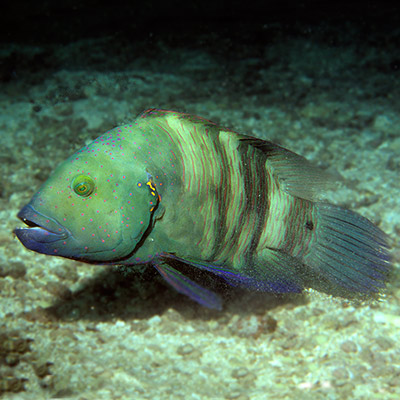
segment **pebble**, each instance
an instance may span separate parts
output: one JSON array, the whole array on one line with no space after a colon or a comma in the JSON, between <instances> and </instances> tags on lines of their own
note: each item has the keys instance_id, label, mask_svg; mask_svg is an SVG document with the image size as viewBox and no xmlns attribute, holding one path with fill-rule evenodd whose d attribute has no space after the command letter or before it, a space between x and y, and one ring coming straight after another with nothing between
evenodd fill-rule
<instances>
[{"instance_id":1,"label":"pebble","mask_svg":"<svg viewBox=\"0 0 400 400\"><path fill-rule=\"evenodd\" d=\"M375 342L381 349L385 351L390 349L394 347L394 342L392 339L381 336L377 338Z\"/></svg>"},{"instance_id":2,"label":"pebble","mask_svg":"<svg viewBox=\"0 0 400 400\"><path fill-rule=\"evenodd\" d=\"M246 367L240 367L233 370L231 376L236 379L237 379L243 378L248 375L249 371Z\"/></svg>"},{"instance_id":3,"label":"pebble","mask_svg":"<svg viewBox=\"0 0 400 400\"><path fill-rule=\"evenodd\" d=\"M16 261L18 262L13 262L9 264L4 265L0 265L0 277L4 277L9 276L15 279L19 279L25 276L27 271L25 266L22 262Z\"/></svg>"},{"instance_id":4,"label":"pebble","mask_svg":"<svg viewBox=\"0 0 400 400\"><path fill-rule=\"evenodd\" d=\"M357 344L350 340L347 341L343 342L340 347L341 347L342 350L347 353L353 353L357 352Z\"/></svg>"},{"instance_id":5,"label":"pebble","mask_svg":"<svg viewBox=\"0 0 400 400\"><path fill-rule=\"evenodd\" d=\"M72 293L69 287L60 282L48 282L45 286L46 291L51 294L59 298L66 299L71 297Z\"/></svg>"},{"instance_id":6,"label":"pebble","mask_svg":"<svg viewBox=\"0 0 400 400\"><path fill-rule=\"evenodd\" d=\"M178 347L177 350L177 354L181 355L182 356L190 354L194 351L194 346L189 343Z\"/></svg>"},{"instance_id":7,"label":"pebble","mask_svg":"<svg viewBox=\"0 0 400 400\"><path fill-rule=\"evenodd\" d=\"M341 367L340 367L333 370L332 375L335 379L342 380L348 379L349 378L349 374L347 370L345 368Z\"/></svg>"}]
</instances>

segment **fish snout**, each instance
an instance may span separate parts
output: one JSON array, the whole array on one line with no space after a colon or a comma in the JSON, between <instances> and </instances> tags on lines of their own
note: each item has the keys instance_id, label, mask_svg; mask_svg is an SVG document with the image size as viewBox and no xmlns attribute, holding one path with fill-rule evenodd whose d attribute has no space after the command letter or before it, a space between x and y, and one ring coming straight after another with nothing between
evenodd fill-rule
<instances>
[{"instance_id":1,"label":"fish snout","mask_svg":"<svg viewBox=\"0 0 400 400\"><path fill-rule=\"evenodd\" d=\"M44 254L55 254L57 251L55 246L57 242L64 240L70 235L69 231L63 226L55 220L38 212L32 205L29 204L24 206L17 215L18 218L28 226L14 229L14 233L24 246L29 249Z\"/></svg>"}]
</instances>

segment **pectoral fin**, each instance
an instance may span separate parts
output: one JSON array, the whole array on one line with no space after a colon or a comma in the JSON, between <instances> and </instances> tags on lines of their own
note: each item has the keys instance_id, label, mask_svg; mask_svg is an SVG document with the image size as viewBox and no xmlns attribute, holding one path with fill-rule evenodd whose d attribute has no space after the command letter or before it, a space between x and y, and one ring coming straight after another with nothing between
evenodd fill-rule
<instances>
[{"instance_id":1,"label":"pectoral fin","mask_svg":"<svg viewBox=\"0 0 400 400\"><path fill-rule=\"evenodd\" d=\"M222 309L221 301L218 295L204 288L191 280L167 264L162 264L162 265L154 263L153 265L165 280L180 293L187 296L198 303L208 308L220 310Z\"/></svg>"}]
</instances>

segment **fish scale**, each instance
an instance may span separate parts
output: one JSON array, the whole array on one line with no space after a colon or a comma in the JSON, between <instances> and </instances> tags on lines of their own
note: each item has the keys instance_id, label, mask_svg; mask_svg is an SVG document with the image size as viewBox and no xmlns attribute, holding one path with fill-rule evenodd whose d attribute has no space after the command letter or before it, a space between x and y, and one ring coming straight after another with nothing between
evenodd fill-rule
<instances>
[{"instance_id":1,"label":"fish scale","mask_svg":"<svg viewBox=\"0 0 400 400\"><path fill-rule=\"evenodd\" d=\"M223 278L231 285L276 293L297 292L310 287L343 297L364 297L379 294L387 281L391 268L386 235L369 221L354 212L319 201L319 193L334 184L332 177L309 163L302 157L271 142L240 134L197 116L166 110L151 109L142 113L131 123L110 130L77 152L59 166L17 216L28 226L15 229L16 236L30 250L96 264L127 265L146 265L154 267L166 281L179 292L207 307L221 309L220 297L184 275L179 269L189 268L204 270Z\"/></svg>"}]
</instances>

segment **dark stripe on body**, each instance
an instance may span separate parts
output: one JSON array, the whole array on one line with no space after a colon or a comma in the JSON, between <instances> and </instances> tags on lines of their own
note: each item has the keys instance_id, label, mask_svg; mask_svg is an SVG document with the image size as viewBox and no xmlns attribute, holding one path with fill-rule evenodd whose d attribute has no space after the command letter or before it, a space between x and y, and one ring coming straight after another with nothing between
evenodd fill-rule
<instances>
[{"instance_id":1,"label":"dark stripe on body","mask_svg":"<svg viewBox=\"0 0 400 400\"><path fill-rule=\"evenodd\" d=\"M261 151L245 143L241 143L236 150L241 166L240 171L240 175L244 188L244 196L239 195L235 197L236 201L244 202L243 208L239 215L235 216L234 221L226 221L227 209L237 206L239 211L243 204L236 205L232 204L232 200L225 195L231 191L231 178L226 175L231 173L228 163L228 158L224 147L219 152L222 165L222 175L221 183L216 192L216 200L218 203L218 217L215 225L216 233L216 238L214 252L212 256L212 260L217 260L221 262L227 261L226 258L232 259L239 250L240 250L245 266L253 266L254 252L259 242L267 213L268 207L268 187L267 176L265 168L265 162L266 158ZM229 222L235 226L230 237L226 237L227 231L227 226ZM244 228L248 232L246 237L244 237ZM219 259L223 252L224 254L224 259ZM225 253L227 246L229 257Z\"/></svg>"},{"instance_id":2,"label":"dark stripe on body","mask_svg":"<svg viewBox=\"0 0 400 400\"><path fill-rule=\"evenodd\" d=\"M215 239L213 251L211 257L211 261L217 258L223 248L223 246L227 232L226 218L227 202L226 192L231 189L226 186L228 181L226 174L230 172L227 166L227 160L225 150L216 136L213 141L214 148L221 166L220 168L221 172L220 182L216 183L215 192L215 200L217 204L217 209L218 211L215 219L214 228Z\"/></svg>"},{"instance_id":3,"label":"dark stripe on body","mask_svg":"<svg viewBox=\"0 0 400 400\"><path fill-rule=\"evenodd\" d=\"M254 208L250 212L254 213L256 220L255 228L253 231L250 243L247 249L246 260L246 265L252 265L255 251L259 243L265 220L268 216L269 207L268 206L268 183L265 163L267 157L259 151L254 151L254 156L253 161L254 169L253 173L255 178L255 187L253 190L253 194L255 201Z\"/></svg>"}]
</instances>

